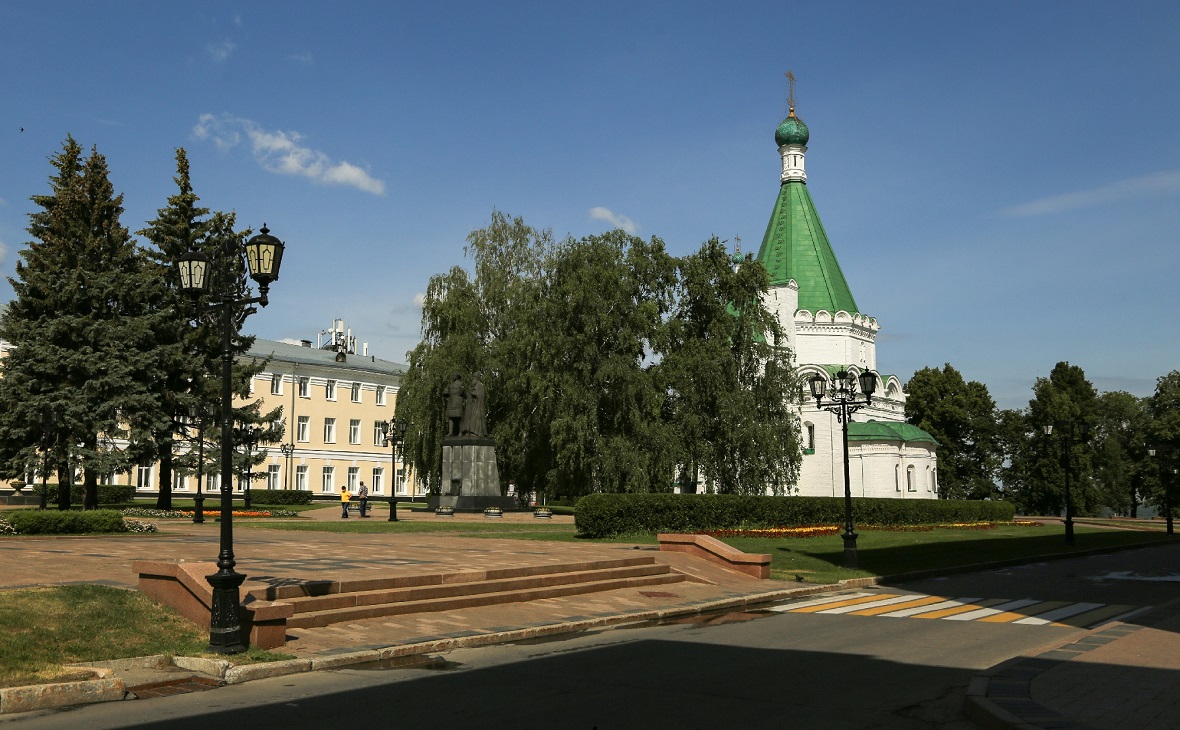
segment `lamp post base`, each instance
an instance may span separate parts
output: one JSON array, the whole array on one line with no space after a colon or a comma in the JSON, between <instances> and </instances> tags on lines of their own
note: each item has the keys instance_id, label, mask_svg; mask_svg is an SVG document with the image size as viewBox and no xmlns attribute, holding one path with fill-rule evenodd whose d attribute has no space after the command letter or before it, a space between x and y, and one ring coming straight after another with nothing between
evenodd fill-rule
<instances>
[{"instance_id":1,"label":"lamp post base","mask_svg":"<svg viewBox=\"0 0 1180 730\"><path fill-rule=\"evenodd\" d=\"M857 547L856 543L858 534L850 530L841 535L844 543L844 568L858 569L858 562Z\"/></svg>"},{"instance_id":2,"label":"lamp post base","mask_svg":"<svg viewBox=\"0 0 1180 730\"><path fill-rule=\"evenodd\" d=\"M1071 545L1075 544L1074 531L1074 523L1071 517L1067 517L1064 523L1065 527L1065 541L1067 545Z\"/></svg>"},{"instance_id":3,"label":"lamp post base","mask_svg":"<svg viewBox=\"0 0 1180 730\"><path fill-rule=\"evenodd\" d=\"M388 521L395 522L399 521L397 514L397 500L395 496L391 496L389 503L389 514Z\"/></svg>"},{"instance_id":4,"label":"lamp post base","mask_svg":"<svg viewBox=\"0 0 1180 730\"><path fill-rule=\"evenodd\" d=\"M209 652L221 654L236 654L245 652L248 648L241 635L239 588L246 576L235 572L231 568L206 577L213 589L212 594L211 618Z\"/></svg>"},{"instance_id":5,"label":"lamp post base","mask_svg":"<svg viewBox=\"0 0 1180 730\"><path fill-rule=\"evenodd\" d=\"M195 507L194 512L193 522L199 524L204 522L203 505L206 497L199 495L194 498Z\"/></svg>"}]
</instances>

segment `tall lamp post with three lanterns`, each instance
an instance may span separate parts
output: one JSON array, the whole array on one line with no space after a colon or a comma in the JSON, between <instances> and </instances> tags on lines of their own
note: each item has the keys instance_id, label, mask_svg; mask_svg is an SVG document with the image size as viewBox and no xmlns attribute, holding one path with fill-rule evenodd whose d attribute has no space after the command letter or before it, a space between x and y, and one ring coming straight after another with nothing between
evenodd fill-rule
<instances>
[{"instance_id":1,"label":"tall lamp post with three lanterns","mask_svg":"<svg viewBox=\"0 0 1180 730\"><path fill-rule=\"evenodd\" d=\"M845 493L845 530L842 536L844 544L844 568L858 568L858 562L856 541L858 537L853 528L848 441L848 429L851 415L862 408L871 404L871 399L876 387L877 374L871 370L862 372L857 378L845 370L839 370L835 376L834 390L827 393L827 379L819 372L808 381L818 409L825 410L836 415L843 428L844 489ZM862 400L857 398L857 383L864 395ZM825 394L829 400L824 402Z\"/></svg>"},{"instance_id":2,"label":"tall lamp post with three lanterns","mask_svg":"<svg viewBox=\"0 0 1180 730\"><path fill-rule=\"evenodd\" d=\"M209 652L234 655L243 652L248 648L241 634L239 588L246 576L235 571L232 524L233 448L232 338L235 307L257 303L264 307L268 304L269 285L277 279L285 245L270 234L264 223L259 233L244 244L244 253L250 277L259 285L259 297L237 299L228 293L215 295L216 302L207 306L209 311L219 310L221 315L222 354L221 411L220 549L217 562L218 572L206 578L212 587L212 601ZM206 294L210 260L201 251L190 251L180 256L177 262L181 290L194 295Z\"/></svg>"}]
</instances>

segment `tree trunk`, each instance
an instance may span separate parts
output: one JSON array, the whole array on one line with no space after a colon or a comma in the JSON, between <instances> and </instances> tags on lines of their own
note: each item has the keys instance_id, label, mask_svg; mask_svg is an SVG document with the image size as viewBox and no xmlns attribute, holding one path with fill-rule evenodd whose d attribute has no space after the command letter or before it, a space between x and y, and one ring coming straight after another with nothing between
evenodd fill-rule
<instances>
[{"instance_id":1,"label":"tree trunk","mask_svg":"<svg viewBox=\"0 0 1180 730\"><path fill-rule=\"evenodd\" d=\"M73 482L73 476L70 467L69 459L67 457L63 462L59 463L58 470L58 498L57 496L58 508L61 511L67 511L71 509L71 490Z\"/></svg>"},{"instance_id":2,"label":"tree trunk","mask_svg":"<svg viewBox=\"0 0 1180 730\"><path fill-rule=\"evenodd\" d=\"M83 510L92 510L98 508L97 487L98 475L95 469L89 466L83 467ZM97 443L97 437L87 438L86 448L93 453L96 449Z\"/></svg>"}]
</instances>

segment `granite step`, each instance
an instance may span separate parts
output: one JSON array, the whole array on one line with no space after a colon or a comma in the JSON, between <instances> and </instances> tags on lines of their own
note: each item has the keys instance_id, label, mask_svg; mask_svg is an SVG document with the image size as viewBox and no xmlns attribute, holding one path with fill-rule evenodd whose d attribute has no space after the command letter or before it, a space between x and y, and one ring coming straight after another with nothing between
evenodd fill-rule
<instances>
[{"instance_id":1,"label":"granite step","mask_svg":"<svg viewBox=\"0 0 1180 730\"><path fill-rule=\"evenodd\" d=\"M442 611L592 593L619 589L671 584L686 580L685 576L664 566L655 566L662 569L648 574L590 580L588 573L581 576L582 580L554 585L545 585L507 590L493 590L463 595L430 598L298 612L287 620L287 628L309 628L326 626L336 623L399 615Z\"/></svg>"}]
</instances>

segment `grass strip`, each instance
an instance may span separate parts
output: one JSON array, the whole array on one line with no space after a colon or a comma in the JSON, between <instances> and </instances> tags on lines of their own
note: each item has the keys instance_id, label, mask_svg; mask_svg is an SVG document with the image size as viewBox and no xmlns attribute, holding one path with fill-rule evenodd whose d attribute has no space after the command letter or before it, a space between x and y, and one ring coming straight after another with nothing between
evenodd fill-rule
<instances>
[{"instance_id":1,"label":"grass strip","mask_svg":"<svg viewBox=\"0 0 1180 730\"><path fill-rule=\"evenodd\" d=\"M239 663L250 663L287 658L291 656L253 649L244 655L226 656L207 654L208 634L171 609L154 603L142 593L99 585L72 585L56 587L0 591L0 661L0 686L6 687L90 678L77 668L69 668L66 664L161 654L220 658Z\"/></svg>"}]
</instances>

